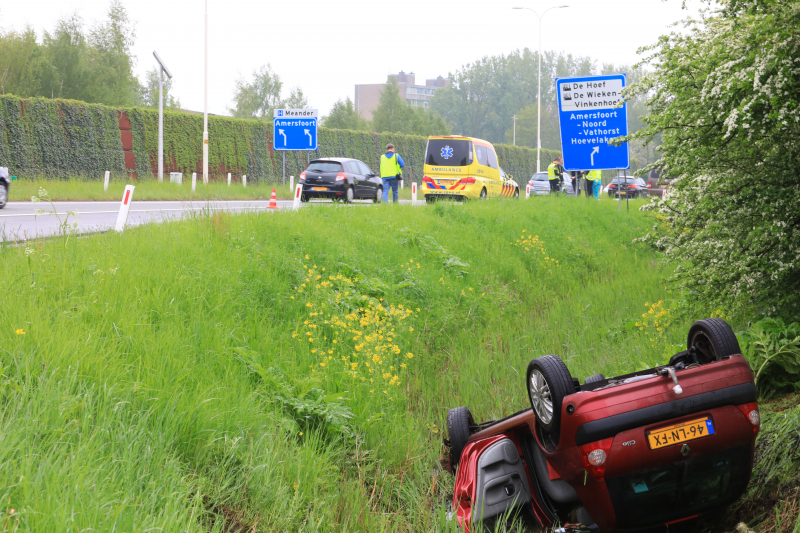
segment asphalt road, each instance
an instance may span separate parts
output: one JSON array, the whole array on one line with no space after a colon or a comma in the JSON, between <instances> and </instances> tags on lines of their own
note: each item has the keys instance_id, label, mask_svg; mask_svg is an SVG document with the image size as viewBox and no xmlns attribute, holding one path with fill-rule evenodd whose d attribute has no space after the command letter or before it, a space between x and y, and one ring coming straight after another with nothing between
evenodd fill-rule
<instances>
[{"instance_id":1,"label":"asphalt road","mask_svg":"<svg viewBox=\"0 0 800 533\"><path fill-rule=\"evenodd\" d=\"M59 234L60 225L70 211L77 213L68 217L68 223L78 222L77 232L86 233L105 231L114 227L119 213L120 202L54 202L57 215L53 213L53 206L47 202L9 202L4 209L0 210L0 241L19 241L39 237L46 237ZM265 211L269 201L197 201L193 202L171 201L138 201L133 200L126 225L135 226L150 222L179 219L190 213L208 209L234 212ZM292 201L277 201L280 209L292 208ZM40 209L48 212L43 214L37 214Z\"/></svg>"}]
</instances>

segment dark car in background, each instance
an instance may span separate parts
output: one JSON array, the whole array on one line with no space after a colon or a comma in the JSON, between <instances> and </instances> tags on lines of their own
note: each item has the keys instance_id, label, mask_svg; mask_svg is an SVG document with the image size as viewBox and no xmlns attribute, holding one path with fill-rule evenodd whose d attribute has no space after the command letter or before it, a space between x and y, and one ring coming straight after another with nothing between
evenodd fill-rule
<instances>
[{"instance_id":1,"label":"dark car in background","mask_svg":"<svg viewBox=\"0 0 800 533\"><path fill-rule=\"evenodd\" d=\"M308 166L299 176L299 182L302 186L301 201L306 202L313 198L320 198L338 201L351 202L356 199L369 199L378 204L382 199L383 191L381 177L372 171L365 163L357 159L343 158L322 158L311 161Z\"/></svg>"},{"instance_id":2,"label":"dark car in background","mask_svg":"<svg viewBox=\"0 0 800 533\"><path fill-rule=\"evenodd\" d=\"M607 190L609 197L616 197L622 189L622 194L627 194L631 199L639 197L644 197L648 196L648 190L651 186L640 178L629 176L627 177L620 177L614 178L607 188ZM627 190L623 187L621 190L619 185L627 186Z\"/></svg>"}]
</instances>

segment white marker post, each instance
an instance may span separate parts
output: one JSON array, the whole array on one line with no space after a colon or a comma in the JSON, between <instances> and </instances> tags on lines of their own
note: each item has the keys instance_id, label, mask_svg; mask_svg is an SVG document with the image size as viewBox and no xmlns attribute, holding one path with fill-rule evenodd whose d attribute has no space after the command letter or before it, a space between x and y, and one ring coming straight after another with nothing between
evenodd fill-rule
<instances>
[{"instance_id":1,"label":"white marker post","mask_svg":"<svg viewBox=\"0 0 800 533\"><path fill-rule=\"evenodd\" d=\"M192 173L192 184L191 188L192 192L195 192L196 188L196 173Z\"/></svg>"},{"instance_id":2,"label":"white marker post","mask_svg":"<svg viewBox=\"0 0 800 533\"><path fill-rule=\"evenodd\" d=\"M417 186L416 182L412 182L412 205L417 202Z\"/></svg>"},{"instance_id":3,"label":"white marker post","mask_svg":"<svg viewBox=\"0 0 800 533\"><path fill-rule=\"evenodd\" d=\"M122 232L126 224L132 200L132 196L135 188L133 185L126 185L123 196L119 214L116 223L115 230L118 232Z\"/></svg>"},{"instance_id":4,"label":"white marker post","mask_svg":"<svg viewBox=\"0 0 800 533\"><path fill-rule=\"evenodd\" d=\"M228 173L227 178L227 184L229 188L231 185L231 173Z\"/></svg>"},{"instance_id":5,"label":"white marker post","mask_svg":"<svg viewBox=\"0 0 800 533\"><path fill-rule=\"evenodd\" d=\"M302 189L303 185L299 182L295 188L295 192L293 200L293 205L292 210L296 210L300 208L301 200Z\"/></svg>"},{"instance_id":6,"label":"white marker post","mask_svg":"<svg viewBox=\"0 0 800 533\"><path fill-rule=\"evenodd\" d=\"M294 190L294 176L290 176L290 190Z\"/></svg>"},{"instance_id":7,"label":"white marker post","mask_svg":"<svg viewBox=\"0 0 800 533\"><path fill-rule=\"evenodd\" d=\"M104 182L104 191L108 191L109 182L110 178L110 171L105 171Z\"/></svg>"},{"instance_id":8,"label":"white marker post","mask_svg":"<svg viewBox=\"0 0 800 533\"><path fill-rule=\"evenodd\" d=\"M527 184L526 187L526 194L525 198L528 199L530 198L530 184Z\"/></svg>"},{"instance_id":9,"label":"white marker post","mask_svg":"<svg viewBox=\"0 0 800 533\"><path fill-rule=\"evenodd\" d=\"M246 175L242 175L242 183L244 188L246 188L247 184L247 179Z\"/></svg>"}]
</instances>

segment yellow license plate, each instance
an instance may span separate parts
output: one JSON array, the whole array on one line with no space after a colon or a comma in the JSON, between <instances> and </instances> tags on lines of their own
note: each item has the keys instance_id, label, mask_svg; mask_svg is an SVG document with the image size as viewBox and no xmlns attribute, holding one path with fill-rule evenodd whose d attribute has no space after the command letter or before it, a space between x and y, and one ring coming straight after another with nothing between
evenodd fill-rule
<instances>
[{"instance_id":1,"label":"yellow license plate","mask_svg":"<svg viewBox=\"0 0 800 533\"><path fill-rule=\"evenodd\" d=\"M328 190L327 187L312 187L312 190L315 191L326 191Z\"/></svg>"},{"instance_id":2,"label":"yellow license plate","mask_svg":"<svg viewBox=\"0 0 800 533\"><path fill-rule=\"evenodd\" d=\"M650 449L656 449L705 437L714 434L715 432L712 420L708 417L697 419L647 432L647 436L649 443Z\"/></svg>"}]
</instances>

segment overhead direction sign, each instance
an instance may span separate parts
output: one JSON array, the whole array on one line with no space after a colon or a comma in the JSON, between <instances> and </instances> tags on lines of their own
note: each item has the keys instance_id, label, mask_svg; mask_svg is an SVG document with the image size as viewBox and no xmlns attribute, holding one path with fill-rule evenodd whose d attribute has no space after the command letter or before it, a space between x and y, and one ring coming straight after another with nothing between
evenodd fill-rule
<instances>
[{"instance_id":1,"label":"overhead direction sign","mask_svg":"<svg viewBox=\"0 0 800 533\"><path fill-rule=\"evenodd\" d=\"M314 109L275 109L274 116L273 150L318 150L318 111Z\"/></svg>"},{"instance_id":2,"label":"overhead direction sign","mask_svg":"<svg viewBox=\"0 0 800 533\"><path fill-rule=\"evenodd\" d=\"M556 78L556 89L559 105L559 118L565 170L583 170L630 169L628 143L617 146L609 144L610 139L628 135L627 104L622 102L621 90L626 84L626 74L615 74L611 75L575 77L571 78Z\"/></svg>"}]
</instances>

